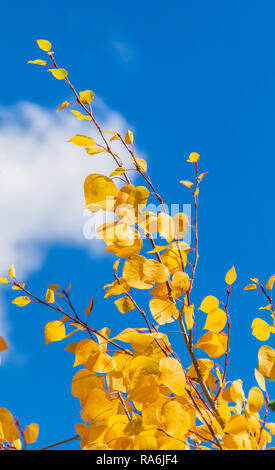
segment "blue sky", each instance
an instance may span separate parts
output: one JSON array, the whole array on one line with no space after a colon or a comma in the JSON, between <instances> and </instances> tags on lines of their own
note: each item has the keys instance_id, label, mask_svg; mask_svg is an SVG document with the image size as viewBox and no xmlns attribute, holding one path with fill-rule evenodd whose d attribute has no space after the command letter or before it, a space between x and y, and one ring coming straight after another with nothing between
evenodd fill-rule
<instances>
[{"instance_id":1,"label":"blue sky","mask_svg":"<svg viewBox=\"0 0 275 470\"><path fill-rule=\"evenodd\" d=\"M224 274L234 264L238 274L231 301L232 333L230 379L243 378L246 392L255 384L254 374L260 342L251 335L251 322L255 316L267 319L257 309L265 303L256 292L242 292L250 277L258 277L265 281L274 273L273 219L275 154L274 131L275 66L274 51L274 24L275 6L273 1L172 1L109 2L84 1L78 6L70 1L48 2L44 11L36 1L5 3L2 7L1 43L2 51L0 142L6 152L0 153L2 174L17 173L9 163L14 161L22 171L14 180L12 194L3 192L7 218L0 250L1 270L6 270L12 261L32 289L43 295L48 282L73 283L73 300L80 310L86 307L92 294L95 299L94 323L96 327L110 326L114 332L129 326L142 325L136 313L121 316L110 300L104 301L103 285L112 281L112 255L101 256L93 242L92 251L87 241L82 241L82 190L79 185L72 214L79 214L76 224L66 205L66 191L69 202L72 173L66 163L66 151L71 163L80 167L79 180L91 169L78 150L65 147L65 140L81 129L78 122L56 121L55 108L70 95L64 83L55 80L38 67L27 65L27 60L42 57L34 41L39 38L51 40L59 63L70 71L70 77L78 89L92 89L96 94L105 122L115 122L134 130L138 149L147 158L151 177L168 203L189 203L188 193L178 181L192 179L192 166L185 161L192 150L201 154L201 171L209 171L200 192L200 258L194 300L198 305L205 295L212 294L222 299L225 294ZM79 421L79 404L70 394L70 385L73 374L71 354L63 350L63 343L54 343L45 348L43 333L45 323L55 317L37 305L21 310L9 304L13 296L2 288L1 303L5 330L12 345L10 356L5 357L1 369L1 405L10 409L24 423L40 422L40 437L36 448L74 435L74 424ZM34 174L38 178L37 195L42 206L33 207L33 195L22 204L25 194L24 181L32 181ZM54 201L45 202L52 189L63 178L61 196L52 212ZM44 141L48 150L44 164L37 169L32 161L38 158ZM49 133L55 130L55 142L49 142ZM270 395L274 397L274 384L269 384ZM45 171L47 188L41 188ZM9 213L11 200L13 205L12 218ZM15 227L10 235L8 223Z\"/></svg>"}]
</instances>

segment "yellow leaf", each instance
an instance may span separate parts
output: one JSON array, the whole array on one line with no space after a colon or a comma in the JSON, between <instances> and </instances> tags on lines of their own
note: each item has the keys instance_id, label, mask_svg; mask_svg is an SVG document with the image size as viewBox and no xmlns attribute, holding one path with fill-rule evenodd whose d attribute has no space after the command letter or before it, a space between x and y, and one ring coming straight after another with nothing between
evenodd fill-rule
<instances>
[{"instance_id":1,"label":"yellow leaf","mask_svg":"<svg viewBox=\"0 0 275 470\"><path fill-rule=\"evenodd\" d=\"M89 315L93 307L94 303L93 297L92 297L88 307L86 308L84 313L87 315Z\"/></svg>"},{"instance_id":2,"label":"yellow leaf","mask_svg":"<svg viewBox=\"0 0 275 470\"><path fill-rule=\"evenodd\" d=\"M52 342L59 341L65 338L66 334L64 323L61 321L57 320L55 321L51 321L46 324L45 329L45 335L46 345L47 345Z\"/></svg>"},{"instance_id":3,"label":"yellow leaf","mask_svg":"<svg viewBox=\"0 0 275 470\"><path fill-rule=\"evenodd\" d=\"M189 222L188 217L186 214L182 213L177 213L179 214L176 214L172 217L174 225L174 238L178 240L184 238L187 232L189 226Z\"/></svg>"},{"instance_id":4,"label":"yellow leaf","mask_svg":"<svg viewBox=\"0 0 275 470\"><path fill-rule=\"evenodd\" d=\"M248 408L249 412L253 413L257 413L262 407L264 402L264 398L262 393L260 389L258 387L254 387L250 389L247 401Z\"/></svg>"},{"instance_id":5,"label":"yellow leaf","mask_svg":"<svg viewBox=\"0 0 275 470\"><path fill-rule=\"evenodd\" d=\"M0 336L0 352L1 352L8 349L7 343L6 342L3 337Z\"/></svg>"},{"instance_id":6,"label":"yellow leaf","mask_svg":"<svg viewBox=\"0 0 275 470\"><path fill-rule=\"evenodd\" d=\"M225 326L227 321L227 317L225 312L221 309L219 308L207 315L207 318L203 329L209 330L210 331L216 333L220 332Z\"/></svg>"},{"instance_id":7,"label":"yellow leaf","mask_svg":"<svg viewBox=\"0 0 275 470\"><path fill-rule=\"evenodd\" d=\"M107 150L103 148L98 148L99 147L95 148L85 148L86 151L88 155L95 155L100 153L107 152Z\"/></svg>"},{"instance_id":8,"label":"yellow leaf","mask_svg":"<svg viewBox=\"0 0 275 470\"><path fill-rule=\"evenodd\" d=\"M190 305L190 306L185 305L184 308L184 316L186 325L188 330L191 330L193 326L194 322L194 305Z\"/></svg>"},{"instance_id":9,"label":"yellow leaf","mask_svg":"<svg viewBox=\"0 0 275 470\"><path fill-rule=\"evenodd\" d=\"M194 348L199 348L205 351L210 357L215 358L219 357L225 353L227 348L227 335L224 333L214 333L210 331L208 331L208 332L201 336L201 337L195 345Z\"/></svg>"},{"instance_id":10,"label":"yellow leaf","mask_svg":"<svg viewBox=\"0 0 275 470\"><path fill-rule=\"evenodd\" d=\"M83 120L87 120L91 121L92 119L89 115L85 115L80 112L76 110L70 110L72 114L74 114L77 118L77 119L81 121Z\"/></svg>"},{"instance_id":11,"label":"yellow leaf","mask_svg":"<svg viewBox=\"0 0 275 470\"><path fill-rule=\"evenodd\" d=\"M9 275L11 279L14 279L16 274L15 271L15 269L13 265L11 265L9 271Z\"/></svg>"},{"instance_id":12,"label":"yellow leaf","mask_svg":"<svg viewBox=\"0 0 275 470\"><path fill-rule=\"evenodd\" d=\"M268 304L268 305L261 307L258 308L261 310L267 310L272 311L272 304Z\"/></svg>"},{"instance_id":13,"label":"yellow leaf","mask_svg":"<svg viewBox=\"0 0 275 470\"><path fill-rule=\"evenodd\" d=\"M272 290L274 284L275 278L275 274L273 274L269 279L266 285L266 289L271 290Z\"/></svg>"},{"instance_id":14,"label":"yellow leaf","mask_svg":"<svg viewBox=\"0 0 275 470\"><path fill-rule=\"evenodd\" d=\"M139 289L149 289L153 286L155 282L147 279L143 271L144 266L146 259L145 257L139 255L135 255L128 258L125 262L123 269L123 278L125 278L127 282L131 287Z\"/></svg>"},{"instance_id":15,"label":"yellow leaf","mask_svg":"<svg viewBox=\"0 0 275 470\"><path fill-rule=\"evenodd\" d=\"M266 423L265 427L270 430L270 432L273 436L275 433L275 423ZM274 448L273 449L274 451Z\"/></svg>"},{"instance_id":16,"label":"yellow leaf","mask_svg":"<svg viewBox=\"0 0 275 470\"><path fill-rule=\"evenodd\" d=\"M62 102L61 106L57 108L56 112L57 112L64 109L70 105L70 103L66 101Z\"/></svg>"},{"instance_id":17,"label":"yellow leaf","mask_svg":"<svg viewBox=\"0 0 275 470\"><path fill-rule=\"evenodd\" d=\"M132 225L134 224L137 217L139 217L139 213L145 206L147 202L149 196L149 192L147 188L143 186L136 186L129 184L122 187L118 195L115 206L115 211L116 215L120 218L122 222Z\"/></svg>"},{"instance_id":18,"label":"yellow leaf","mask_svg":"<svg viewBox=\"0 0 275 470\"><path fill-rule=\"evenodd\" d=\"M202 302L199 308L199 309L208 314L210 314L214 312L219 306L219 300L215 297L211 295L205 297Z\"/></svg>"},{"instance_id":19,"label":"yellow leaf","mask_svg":"<svg viewBox=\"0 0 275 470\"><path fill-rule=\"evenodd\" d=\"M23 307L27 305L31 302L30 298L26 296L21 296L16 298L11 302L20 307Z\"/></svg>"},{"instance_id":20,"label":"yellow leaf","mask_svg":"<svg viewBox=\"0 0 275 470\"><path fill-rule=\"evenodd\" d=\"M259 349L258 356L258 370L263 376L268 378L271 379L275 379L275 351L272 347L265 345Z\"/></svg>"},{"instance_id":21,"label":"yellow leaf","mask_svg":"<svg viewBox=\"0 0 275 470\"><path fill-rule=\"evenodd\" d=\"M151 374L155 375L158 374L159 370L159 364L151 358L147 356L139 355L132 359L132 360L129 365L130 365L128 373L129 373L129 378L132 379L136 371L136 370L140 368L144 374Z\"/></svg>"},{"instance_id":22,"label":"yellow leaf","mask_svg":"<svg viewBox=\"0 0 275 470\"><path fill-rule=\"evenodd\" d=\"M84 186L84 190L86 206L92 212L96 212L101 209L109 211L113 209L114 205L114 200L118 193L118 189L114 182L109 178L100 174L91 174L85 179Z\"/></svg>"},{"instance_id":23,"label":"yellow leaf","mask_svg":"<svg viewBox=\"0 0 275 470\"><path fill-rule=\"evenodd\" d=\"M143 265L143 273L147 281L155 283L160 283L168 281L169 277L169 272L167 268L162 264L159 261L151 259L146 259Z\"/></svg>"},{"instance_id":24,"label":"yellow leaf","mask_svg":"<svg viewBox=\"0 0 275 470\"><path fill-rule=\"evenodd\" d=\"M233 266L227 273L225 277L225 281L228 285L232 285L235 281L237 277L236 270L235 272L235 267Z\"/></svg>"},{"instance_id":25,"label":"yellow leaf","mask_svg":"<svg viewBox=\"0 0 275 470\"><path fill-rule=\"evenodd\" d=\"M86 400L87 396L93 388L101 388L103 389L105 385L103 376L100 377L91 372L86 369L80 369L75 375L72 381L72 386L71 391L72 395L78 398L83 401Z\"/></svg>"},{"instance_id":26,"label":"yellow leaf","mask_svg":"<svg viewBox=\"0 0 275 470\"><path fill-rule=\"evenodd\" d=\"M110 141L114 141L119 140L119 137L116 133L114 136L110 138Z\"/></svg>"},{"instance_id":27,"label":"yellow leaf","mask_svg":"<svg viewBox=\"0 0 275 470\"><path fill-rule=\"evenodd\" d=\"M23 283L18 285L12 286L12 290L20 290L24 289L25 285L25 283Z\"/></svg>"},{"instance_id":28,"label":"yellow leaf","mask_svg":"<svg viewBox=\"0 0 275 470\"><path fill-rule=\"evenodd\" d=\"M90 392L85 402L84 407L81 414L84 421L94 421L98 420L103 421L107 419L113 414L114 403L111 399L108 393L104 390L96 388L93 388Z\"/></svg>"},{"instance_id":29,"label":"yellow leaf","mask_svg":"<svg viewBox=\"0 0 275 470\"><path fill-rule=\"evenodd\" d=\"M33 64L40 65L44 66L47 65L47 61L38 59L34 59L36 60L32 60L28 61L28 63Z\"/></svg>"},{"instance_id":30,"label":"yellow leaf","mask_svg":"<svg viewBox=\"0 0 275 470\"><path fill-rule=\"evenodd\" d=\"M187 433L189 429L191 424L191 420L190 415L179 402L174 400L170 400L165 403L161 410L161 420L164 426L167 433L172 436L182 436Z\"/></svg>"},{"instance_id":31,"label":"yellow leaf","mask_svg":"<svg viewBox=\"0 0 275 470\"><path fill-rule=\"evenodd\" d=\"M103 298L107 298L114 295L119 295L130 291L130 287L126 280L122 277L121 277L117 280L116 280L111 284L104 286L104 288L108 288L106 291L105 297Z\"/></svg>"},{"instance_id":32,"label":"yellow leaf","mask_svg":"<svg viewBox=\"0 0 275 470\"><path fill-rule=\"evenodd\" d=\"M133 133L129 130L127 130L125 137L125 143L128 144L133 144L134 138Z\"/></svg>"},{"instance_id":33,"label":"yellow leaf","mask_svg":"<svg viewBox=\"0 0 275 470\"><path fill-rule=\"evenodd\" d=\"M172 242L174 235L175 230L174 223L173 219L167 214L163 212L158 215L157 222L157 228L159 233L161 237L165 238L168 243Z\"/></svg>"},{"instance_id":34,"label":"yellow leaf","mask_svg":"<svg viewBox=\"0 0 275 470\"><path fill-rule=\"evenodd\" d=\"M173 358L165 357L160 360L159 366L158 383L166 385L171 391L177 395L184 395L185 391L186 382L186 378L182 367L179 361Z\"/></svg>"},{"instance_id":35,"label":"yellow leaf","mask_svg":"<svg viewBox=\"0 0 275 470\"><path fill-rule=\"evenodd\" d=\"M121 258L128 258L139 253L142 247L143 243L141 238L138 232L131 227L118 221L113 221L115 222L110 222L98 227L97 231L103 239L107 245L106 252L110 252ZM112 203L110 196L108 201Z\"/></svg>"},{"instance_id":36,"label":"yellow leaf","mask_svg":"<svg viewBox=\"0 0 275 470\"><path fill-rule=\"evenodd\" d=\"M208 359L198 359L197 361L203 378L205 382L207 380L210 372L214 366L214 362L212 360ZM189 369L188 376L190 376L192 378L197 380L197 374L194 365L192 364Z\"/></svg>"},{"instance_id":37,"label":"yellow leaf","mask_svg":"<svg viewBox=\"0 0 275 470\"><path fill-rule=\"evenodd\" d=\"M20 437L18 429L16 428L12 414L6 409L4 408L0 408L0 437L1 441L13 442L17 440Z\"/></svg>"},{"instance_id":38,"label":"yellow leaf","mask_svg":"<svg viewBox=\"0 0 275 470\"><path fill-rule=\"evenodd\" d=\"M250 284L248 285L243 289L246 290L250 290L257 289L257 286L254 284Z\"/></svg>"},{"instance_id":39,"label":"yellow leaf","mask_svg":"<svg viewBox=\"0 0 275 470\"><path fill-rule=\"evenodd\" d=\"M207 172L203 172L205 173L201 173L198 177L199 180L201 180L209 173Z\"/></svg>"},{"instance_id":40,"label":"yellow leaf","mask_svg":"<svg viewBox=\"0 0 275 470\"><path fill-rule=\"evenodd\" d=\"M143 211L145 212L140 212L138 216L138 224L141 229L146 233L157 233L157 214L154 213L149 211ZM158 251L156 251L152 250L147 253L154 253ZM158 247L162 250L163 250L167 247L163 246L165 247Z\"/></svg>"},{"instance_id":41,"label":"yellow leaf","mask_svg":"<svg viewBox=\"0 0 275 470\"><path fill-rule=\"evenodd\" d=\"M98 373L108 373L114 370L115 364L112 358L112 357L105 353L99 352L99 354L94 354L90 355L85 365L87 369L93 372Z\"/></svg>"},{"instance_id":42,"label":"yellow leaf","mask_svg":"<svg viewBox=\"0 0 275 470\"><path fill-rule=\"evenodd\" d=\"M126 296L124 297L122 297L114 302L118 309L121 313L126 313L136 308L135 307L135 306L131 299Z\"/></svg>"},{"instance_id":43,"label":"yellow leaf","mask_svg":"<svg viewBox=\"0 0 275 470\"><path fill-rule=\"evenodd\" d=\"M189 188L191 188L192 187L194 183L193 183L189 181L184 181L182 180L179 182Z\"/></svg>"},{"instance_id":44,"label":"yellow leaf","mask_svg":"<svg viewBox=\"0 0 275 470\"><path fill-rule=\"evenodd\" d=\"M265 380L263 375L256 369L254 369L255 375L256 380L259 386L264 392L266 391Z\"/></svg>"},{"instance_id":45,"label":"yellow leaf","mask_svg":"<svg viewBox=\"0 0 275 470\"><path fill-rule=\"evenodd\" d=\"M91 147L97 145L97 143L91 138L87 136L79 134L76 135L67 141L76 145L86 147Z\"/></svg>"},{"instance_id":46,"label":"yellow leaf","mask_svg":"<svg viewBox=\"0 0 275 470\"><path fill-rule=\"evenodd\" d=\"M178 314L179 314L178 310L176 306L171 300L167 299L162 299L154 298L150 300L149 305L151 313L157 323L161 325L163 324L172 322L176 318L178 318Z\"/></svg>"},{"instance_id":47,"label":"yellow leaf","mask_svg":"<svg viewBox=\"0 0 275 470\"><path fill-rule=\"evenodd\" d=\"M54 68L52 69L48 69L48 71L52 73L52 74L56 79L61 80L65 79L67 76L67 71L64 69L60 68L56 69Z\"/></svg>"},{"instance_id":48,"label":"yellow leaf","mask_svg":"<svg viewBox=\"0 0 275 470\"><path fill-rule=\"evenodd\" d=\"M224 429L224 432L235 435L236 434L241 434L245 432L246 432L249 427L248 423L244 416L245 415L233 415L229 420L226 425Z\"/></svg>"},{"instance_id":49,"label":"yellow leaf","mask_svg":"<svg viewBox=\"0 0 275 470\"><path fill-rule=\"evenodd\" d=\"M253 331L252 332L253 336L255 336L258 340L262 341L266 341L269 338L270 334L270 327L267 322L259 318L255 318L253 321L251 326Z\"/></svg>"},{"instance_id":50,"label":"yellow leaf","mask_svg":"<svg viewBox=\"0 0 275 470\"><path fill-rule=\"evenodd\" d=\"M41 40L37 40L37 43L40 49L42 49L44 51L49 52L51 50L52 44L47 40L39 39Z\"/></svg>"},{"instance_id":51,"label":"yellow leaf","mask_svg":"<svg viewBox=\"0 0 275 470\"><path fill-rule=\"evenodd\" d=\"M36 442L39 432L39 428L38 424L34 423L33 423L29 425L28 425L24 432L24 438L26 443L29 444Z\"/></svg>"},{"instance_id":52,"label":"yellow leaf","mask_svg":"<svg viewBox=\"0 0 275 470\"><path fill-rule=\"evenodd\" d=\"M110 177L119 176L123 175L124 174L126 170L122 167L119 167L117 168L111 172Z\"/></svg>"},{"instance_id":53,"label":"yellow leaf","mask_svg":"<svg viewBox=\"0 0 275 470\"><path fill-rule=\"evenodd\" d=\"M85 90L85 91L79 93L80 96L80 100L82 104L86 105L90 105L91 101L93 100L95 95L93 91L89 90Z\"/></svg>"},{"instance_id":54,"label":"yellow leaf","mask_svg":"<svg viewBox=\"0 0 275 470\"><path fill-rule=\"evenodd\" d=\"M54 303L55 301L55 295L53 290L51 289L47 289L46 296L46 301L49 303Z\"/></svg>"},{"instance_id":55,"label":"yellow leaf","mask_svg":"<svg viewBox=\"0 0 275 470\"><path fill-rule=\"evenodd\" d=\"M181 297L184 294L189 290L190 284L190 279L187 273L180 271L176 271L173 276L171 285L172 287L172 297L177 298Z\"/></svg>"},{"instance_id":56,"label":"yellow leaf","mask_svg":"<svg viewBox=\"0 0 275 470\"><path fill-rule=\"evenodd\" d=\"M195 163L199 160L200 156L198 153L194 152L192 152L191 154L190 152L189 159L186 161L190 162Z\"/></svg>"},{"instance_id":57,"label":"yellow leaf","mask_svg":"<svg viewBox=\"0 0 275 470\"><path fill-rule=\"evenodd\" d=\"M51 284L47 286L48 289L59 290L60 290L60 285L56 284Z\"/></svg>"},{"instance_id":58,"label":"yellow leaf","mask_svg":"<svg viewBox=\"0 0 275 470\"><path fill-rule=\"evenodd\" d=\"M8 283L9 282L8 279L4 278L0 278L0 283Z\"/></svg>"},{"instance_id":59,"label":"yellow leaf","mask_svg":"<svg viewBox=\"0 0 275 470\"><path fill-rule=\"evenodd\" d=\"M190 248L185 242L179 241L177 242L173 242L164 252L161 256L162 263L168 268L170 274L173 274L178 271L182 270L182 266L185 267L187 262L187 255L190 249Z\"/></svg>"},{"instance_id":60,"label":"yellow leaf","mask_svg":"<svg viewBox=\"0 0 275 470\"><path fill-rule=\"evenodd\" d=\"M155 245L155 248L154 249L147 252L147 254L149 254L160 253L160 252L165 250L169 245L161 246Z\"/></svg>"},{"instance_id":61,"label":"yellow leaf","mask_svg":"<svg viewBox=\"0 0 275 470\"><path fill-rule=\"evenodd\" d=\"M116 272L118 269L119 264L120 260L121 259L117 259L114 264L113 267L113 268Z\"/></svg>"},{"instance_id":62,"label":"yellow leaf","mask_svg":"<svg viewBox=\"0 0 275 470\"><path fill-rule=\"evenodd\" d=\"M131 157L132 162L136 165L139 170L139 171L143 173L147 171L147 163L144 159L140 158L135 158Z\"/></svg>"}]
</instances>

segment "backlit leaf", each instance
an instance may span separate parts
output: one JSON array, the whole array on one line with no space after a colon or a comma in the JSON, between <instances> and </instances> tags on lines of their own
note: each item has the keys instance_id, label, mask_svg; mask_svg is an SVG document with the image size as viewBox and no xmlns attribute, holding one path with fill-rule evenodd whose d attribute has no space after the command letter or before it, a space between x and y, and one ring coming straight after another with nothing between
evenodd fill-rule
<instances>
[{"instance_id":1,"label":"backlit leaf","mask_svg":"<svg viewBox=\"0 0 275 470\"><path fill-rule=\"evenodd\" d=\"M210 314L214 312L219 306L219 300L215 297L211 295L205 297L202 302L199 308L199 309L208 314Z\"/></svg>"},{"instance_id":2,"label":"backlit leaf","mask_svg":"<svg viewBox=\"0 0 275 470\"><path fill-rule=\"evenodd\" d=\"M66 70L61 68L59 69L60 68L56 69L55 68L51 69L48 69L49 73L50 71L54 77L59 80L62 80L66 78L68 74Z\"/></svg>"},{"instance_id":3,"label":"backlit leaf","mask_svg":"<svg viewBox=\"0 0 275 470\"><path fill-rule=\"evenodd\" d=\"M89 90L86 90L79 93L80 97L80 100L82 104L86 105L90 105L91 101L93 100L95 95L93 91Z\"/></svg>"},{"instance_id":4,"label":"backlit leaf","mask_svg":"<svg viewBox=\"0 0 275 470\"><path fill-rule=\"evenodd\" d=\"M254 369L255 375L256 380L260 388L264 391L266 391L265 380L263 375L256 369Z\"/></svg>"},{"instance_id":5,"label":"backlit leaf","mask_svg":"<svg viewBox=\"0 0 275 470\"><path fill-rule=\"evenodd\" d=\"M9 275L11 279L14 279L16 274L15 269L13 265L11 265L9 269Z\"/></svg>"},{"instance_id":6,"label":"backlit leaf","mask_svg":"<svg viewBox=\"0 0 275 470\"><path fill-rule=\"evenodd\" d=\"M217 333L221 331L225 326L227 321L227 317L225 312L221 309L219 308L207 315L207 318L204 327L204 329Z\"/></svg>"},{"instance_id":7,"label":"backlit leaf","mask_svg":"<svg viewBox=\"0 0 275 470\"><path fill-rule=\"evenodd\" d=\"M24 432L24 438L26 443L29 444L36 442L39 432L39 428L38 424L34 423L33 423L29 425L28 425Z\"/></svg>"},{"instance_id":8,"label":"backlit leaf","mask_svg":"<svg viewBox=\"0 0 275 470\"><path fill-rule=\"evenodd\" d=\"M100 174L91 174L86 177L84 184L84 190L86 206L92 212L96 212L100 209L108 210L112 210L114 205L114 199L118 193L118 189L114 182L109 178Z\"/></svg>"},{"instance_id":9,"label":"backlit leaf","mask_svg":"<svg viewBox=\"0 0 275 470\"><path fill-rule=\"evenodd\" d=\"M74 114L77 118L80 121L87 120L91 121L92 119L89 115L85 115L77 110L70 110L72 114Z\"/></svg>"},{"instance_id":10,"label":"backlit leaf","mask_svg":"<svg viewBox=\"0 0 275 470\"><path fill-rule=\"evenodd\" d=\"M189 159L186 161L190 162L195 163L199 160L200 156L198 153L194 152L192 152L191 154L190 152Z\"/></svg>"},{"instance_id":11,"label":"backlit leaf","mask_svg":"<svg viewBox=\"0 0 275 470\"><path fill-rule=\"evenodd\" d=\"M275 274L273 274L269 279L266 285L266 289L271 290L272 290L274 284L275 278Z\"/></svg>"},{"instance_id":12,"label":"backlit leaf","mask_svg":"<svg viewBox=\"0 0 275 470\"><path fill-rule=\"evenodd\" d=\"M149 305L151 313L157 323L161 325L163 324L172 322L176 318L178 318L178 314L179 314L178 310L176 306L171 300L167 299L162 299L154 298L150 300Z\"/></svg>"},{"instance_id":13,"label":"backlit leaf","mask_svg":"<svg viewBox=\"0 0 275 470\"><path fill-rule=\"evenodd\" d=\"M233 266L227 273L225 277L225 282L229 285L231 286L235 281L237 277L236 270L235 272L235 267Z\"/></svg>"},{"instance_id":14,"label":"backlit leaf","mask_svg":"<svg viewBox=\"0 0 275 470\"><path fill-rule=\"evenodd\" d=\"M184 395L185 391L186 381L185 375L182 367L180 363L176 359L169 357L165 357L160 360L159 367L158 382L167 386L171 391L177 395Z\"/></svg>"},{"instance_id":15,"label":"backlit leaf","mask_svg":"<svg viewBox=\"0 0 275 470\"><path fill-rule=\"evenodd\" d=\"M67 101L63 101L65 102L62 102L61 106L57 108L56 112L57 112L64 109L70 105L71 104Z\"/></svg>"},{"instance_id":16,"label":"backlit leaf","mask_svg":"<svg viewBox=\"0 0 275 470\"><path fill-rule=\"evenodd\" d=\"M275 351L272 347L265 345L259 349L258 354L258 371L266 378L271 379L275 379Z\"/></svg>"},{"instance_id":17,"label":"backlit leaf","mask_svg":"<svg viewBox=\"0 0 275 470\"><path fill-rule=\"evenodd\" d=\"M270 334L270 328L269 324L265 321L259 318L255 318L252 323L251 328L252 326L252 333L257 339L261 341L265 341L269 338Z\"/></svg>"},{"instance_id":18,"label":"backlit leaf","mask_svg":"<svg viewBox=\"0 0 275 470\"><path fill-rule=\"evenodd\" d=\"M118 309L121 313L126 313L136 308L135 307L135 306L131 299L126 296L124 297L122 297L114 302Z\"/></svg>"},{"instance_id":19,"label":"backlit leaf","mask_svg":"<svg viewBox=\"0 0 275 470\"><path fill-rule=\"evenodd\" d=\"M248 406L248 410L252 413L257 413L262 407L264 403L264 399L263 395L261 391L258 387L254 387L250 389L247 401Z\"/></svg>"},{"instance_id":20,"label":"backlit leaf","mask_svg":"<svg viewBox=\"0 0 275 470\"><path fill-rule=\"evenodd\" d=\"M48 52L50 51L52 46L50 42L47 40L46 40L41 39L37 40L37 43L40 49L44 51Z\"/></svg>"},{"instance_id":21,"label":"backlit leaf","mask_svg":"<svg viewBox=\"0 0 275 470\"><path fill-rule=\"evenodd\" d=\"M194 183L193 183L189 181L184 181L182 180L179 182L189 188L191 188L192 187Z\"/></svg>"},{"instance_id":22,"label":"backlit leaf","mask_svg":"<svg viewBox=\"0 0 275 470\"><path fill-rule=\"evenodd\" d=\"M55 295L53 290L51 289L47 289L46 296L46 301L49 303L54 303L55 301Z\"/></svg>"},{"instance_id":23,"label":"backlit leaf","mask_svg":"<svg viewBox=\"0 0 275 470\"><path fill-rule=\"evenodd\" d=\"M47 345L52 342L59 341L65 338L66 334L65 327L63 322L58 320L54 320L47 323L45 327L45 337L46 345Z\"/></svg>"},{"instance_id":24,"label":"backlit leaf","mask_svg":"<svg viewBox=\"0 0 275 470\"><path fill-rule=\"evenodd\" d=\"M128 144L133 144L134 138L133 133L129 130L127 130L125 137L125 143Z\"/></svg>"},{"instance_id":25,"label":"backlit leaf","mask_svg":"<svg viewBox=\"0 0 275 470\"><path fill-rule=\"evenodd\" d=\"M69 142L79 146L87 147L91 147L97 145L97 143L91 138L87 136L79 134L76 135L68 140L67 142Z\"/></svg>"},{"instance_id":26,"label":"backlit leaf","mask_svg":"<svg viewBox=\"0 0 275 470\"><path fill-rule=\"evenodd\" d=\"M27 305L31 302L30 298L27 296L21 296L16 298L11 302L20 307L23 307Z\"/></svg>"},{"instance_id":27,"label":"backlit leaf","mask_svg":"<svg viewBox=\"0 0 275 470\"><path fill-rule=\"evenodd\" d=\"M143 173L147 171L147 163L144 159L140 158L135 158L131 157L132 162L138 167L139 171Z\"/></svg>"},{"instance_id":28,"label":"backlit leaf","mask_svg":"<svg viewBox=\"0 0 275 470\"><path fill-rule=\"evenodd\" d=\"M40 65L44 66L47 65L47 61L38 59L34 59L36 60L32 60L28 61L28 63L33 64Z\"/></svg>"}]
</instances>

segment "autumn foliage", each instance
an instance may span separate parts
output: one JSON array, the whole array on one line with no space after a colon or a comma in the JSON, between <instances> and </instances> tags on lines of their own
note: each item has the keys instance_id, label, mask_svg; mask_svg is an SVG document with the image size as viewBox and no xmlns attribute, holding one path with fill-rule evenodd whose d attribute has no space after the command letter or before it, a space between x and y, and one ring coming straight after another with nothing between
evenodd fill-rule
<instances>
[{"instance_id":1,"label":"autumn foliage","mask_svg":"<svg viewBox=\"0 0 275 470\"><path fill-rule=\"evenodd\" d=\"M118 129L104 130L94 118L92 103L95 96L92 90L77 92L70 81L68 72L58 66L49 40L37 40L39 48L46 52L50 61L38 59L29 62L46 68L55 79L62 80L69 86L72 94L72 102L63 102L57 111L69 108L78 120L88 120L98 131L98 141L86 135L73 135L68 141L83 150L92 158L113 158L117 168L108 176L90 173L84 182L85 205L92 213L104 211L114 215L113 219L98 228L98 233L106 244L106 251L116 255L111 282L105 286L105 298L113 297L119 316L135 309L140 313L140 324L122 331L113 337L107 325L96 331L89 316L94 307L93 298L82 316L72 304L70 294L71 286L48 285L44 299L39 298L18 279L12 264L8 276L1 278L0 282L8 284L18 294L12 302L20 308L37 301L48 309L51 318L45 326L45 344L66 339L79 331L78 340L69 344L65 349L74 356L74 366L80 366L73 379L71 392L80 402L80 419L73 437L83 449L98 450L174 450L230 450L265 450L275 432L275 423L267 422L269 398L266 389L266 381L275 379L275 351L270 345L262 345L258 352L258 366L255 370L255 385L245 397L241 378L228 383L226 374L230 356L230 298L237 276L234 266L225 274L225 298L220 300L211 293L196 306L191 302L198 258L198 206L200 185L208 173L199 169L200 155L194 152L189 155L188 164L194 167L194 181L179 181L193 195L192 219L183 213L169 215L162 197L149 177L146 160L136 157L133 134L129 129L123 137ZM38 434L38 425L33 423L24 428L8 409L0 408L0 445L2 449L21 449L36 441ZM265 286L256 278L244 290L257 289L267 302L262 308L270 312L270 323L258 317L252 322L252 334L260 341L267 341L274 330L275 315L272 292L275 277L273 274ZM162 326L173 322L178 325L185 351L183 360L173 348L173 335L162 333ZM131 171L125 167L119 153L112 150L112 141L118 141L123 151L127 150L132 164ZM197 315L205 315L205 323L199 339L194 344L194 335ZM145 310L139 306L135 294L143 290L149 307ZM161 208L157 213L147 210L147 206L153 198ZM188 230L192 231L194 242L189 246L184 239ZM0 352L8 348L5 340L0 337ZM141 184L137 187L131 180L133 172Z\"/></svg>"}]
</instances>

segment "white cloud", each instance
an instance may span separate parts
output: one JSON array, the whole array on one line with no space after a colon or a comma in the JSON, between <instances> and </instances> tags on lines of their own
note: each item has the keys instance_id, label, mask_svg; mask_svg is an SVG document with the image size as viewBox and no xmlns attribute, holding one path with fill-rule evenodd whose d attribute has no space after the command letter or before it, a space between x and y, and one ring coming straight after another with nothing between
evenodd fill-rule
<instances>
[{"instance_id":1,"label":"white cloud","mask_svg":"<svg viewBox=\"0 0 275 470\"><path fill-rule=\"evenodd\" d=\"M83 193L83 181L89 173L102 173L108 175L116 165L110 156L88 156L84 150L65 141L77 133L87 134L98 139L97 133L88 121L79 121L66 110L58 113L51 109L47 110L33 104L25 102L10 108L0 108L0 218L1 222L0 243L0 276L6 275L9 265L13 263L21 278L25 278L30 272L40 269L48 244L59 243L86 246L90 251L92 243L84 238L83 233L84 218L83 213L84 200ZM123 118L117 113L109 109L99 100L97 112L102 116L103 128L125 132L128 127ZM0 334L8 331L0 305ZM124 151L122 158L129 158Z\"/></svg>"},{"instance_id":2,"label":"white cloud","mask_svg":"<svg viewBox=\"0 0 275 470\"><path fill-rule=\"evenodd\" d=\"M112 45L118 56L121 61L128 64L135 61L139 58L139 54L137 48L132 45L123 41L119 40L112 40Z\"/></svg>"}]
</instances>

